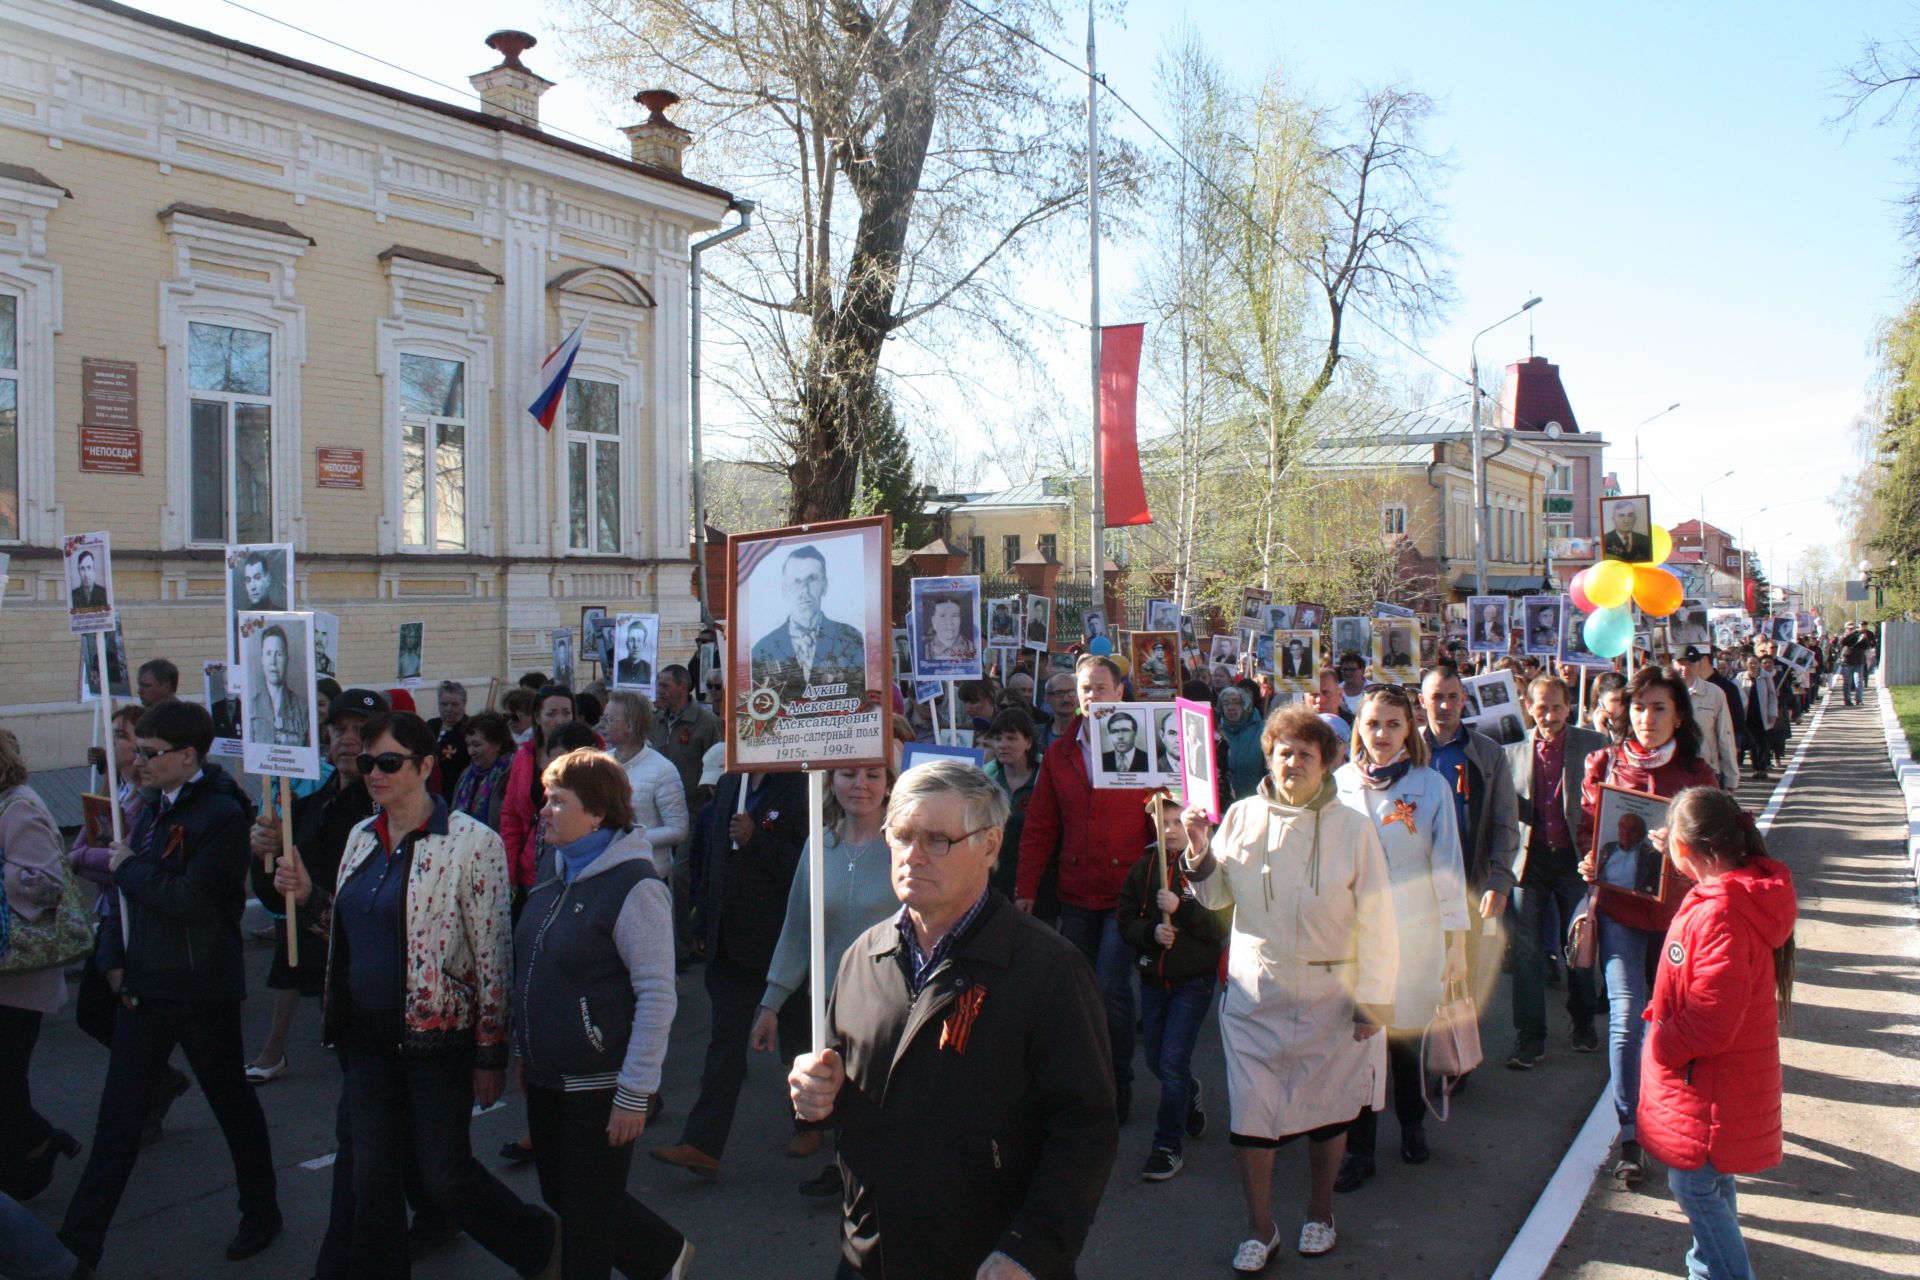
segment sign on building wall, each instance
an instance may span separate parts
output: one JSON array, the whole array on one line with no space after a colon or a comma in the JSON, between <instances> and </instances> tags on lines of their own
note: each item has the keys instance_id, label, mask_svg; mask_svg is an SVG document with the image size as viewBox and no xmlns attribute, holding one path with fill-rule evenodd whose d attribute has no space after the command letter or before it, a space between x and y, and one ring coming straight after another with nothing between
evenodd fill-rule
<instances>
[{"instance_id":1,"label":"sign on building wall","mask_svg":"<svg viewBox=\"0 0 1920 1280\"><path fill-rule=\"evenodd\" d=\"M364 449L320 447L316 449L317 469L316 487L336 489L364 489Z\"/></svg>"},{"instance_id":2,"label":"sign on building wall","mask_svg":"<svg viewBox=\"0 0 1920 1280\"><path fill-rule=\"evenodd\" d=\"M85 425L138 430L137 386L137 366L134 362L89 358L82 358L82 420Z\"/></svg>"},{"instance_id":3,"label":"sign on building wall","mask_svg":"<svg viewBox=\"0 0 1920 1280\"><path fill-rule=\"evenodd\" d=\"M142 448L141 433L136 429L82 424L79 435L81 472L115 474L140 474L142 470Z\"/></svg>"}]
</instances>

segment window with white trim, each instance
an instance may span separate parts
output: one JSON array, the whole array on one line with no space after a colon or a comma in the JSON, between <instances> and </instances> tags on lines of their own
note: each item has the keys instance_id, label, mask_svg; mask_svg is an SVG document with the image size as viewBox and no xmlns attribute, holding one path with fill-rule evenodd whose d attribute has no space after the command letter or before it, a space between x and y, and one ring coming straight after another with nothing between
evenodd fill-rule
<instances>
[{"instance_id":1,"label":"window with white trim","mask_svg":"<svg viewBox=\"0 0 1920 1280\"><path fill-rule=\"evenodd\" d=\"M616 383L585 378L569 378L565 395L565 440L568 549L593 554L616 554L622 551L621 520L622 435L620 386Z\"/></svg>"},{"instance_id":2,"label":"window with white trim","mask_svg":"<svg viewBox=\"0 0 1920 1280\"><path fill-rule=\"evenodd\" d=\"M1573 469L1570 463L1554 463L1547 491L1555 493L1571 493L1573 486Z\"/></svg>"},{"instance_id":3,"label":"window with white trim","mask_svg":"<svg viewBox=\"0 0 1920 1280\"><path fill-rule=\"evenodd\" d=\"M465 361L404 352L399 357L402 490L401 545L409 551L462 551L467 549L467 466L468 432Z\"/></svg>"},{"instance_id":4,"label":"window with white trim","mask_svg":"<svg viewBox=\"0 0 1920 1280\"><path fill-rule=\"evenodd\" d=\"M1404 535L1407 530L1407 508L1403 503L1382 504L1382 532L1387 535Z\"/></svg>"},{"instance_id":5,"label":"window with white trim","mask_svg":"<svg viewBox=\"0 0 1920 1280\"><path fill-rule=\"evenodd\" d=\"M274 542L272 440L274 409L271 333L193 320L188 325L189 446L189 541L202 544Z\"/></svg>"},{"instance_id":6,"label":"window with white trim","mask_svg":"<svg viewBox=\"0 0 1920 1280\"><path fill-rule=\"evenodd\" d=\"M1547 538L1551 540L1562 539L1570 539L1574 536L1573 531L1573 522L1568 520L1551 520L1546 523Z\"/></svg>"},{"instance_id":7,"label":"window with white trim","mask_svg":"<svg viewBox=\"0 0 1920 1280\"><path fill-rule=\"evenodd\" d=\"M20 513L21 507L19 439L19 299L17 295L0 293L0 540L11 541L20 539Z\"/></svg>"}]
</instances>

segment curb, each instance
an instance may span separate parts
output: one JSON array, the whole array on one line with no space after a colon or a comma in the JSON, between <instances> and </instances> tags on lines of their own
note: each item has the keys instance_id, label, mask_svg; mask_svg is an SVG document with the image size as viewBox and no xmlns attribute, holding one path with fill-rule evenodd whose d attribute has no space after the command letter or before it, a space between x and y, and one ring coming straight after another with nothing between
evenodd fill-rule
<instances>
[{"instance_id":1,"label":"curb","mask_svg":"<svg viewBox=\"0 0 1920 1280\"><path fill-rule=\"evenodd\" d=\"M1920 764L1916 763L1893 706L1890 690L1883 684L1876 684L1875 691L1887 745L1888 757L1905 802L1907 821L1908 872L1915 879L1920 881Z\"/></svg>"},{"instance_id":2,"label":"curb","mask_svg":"<svg viewBox=\"0 0 1920 1280\"><path fill-rule=\"evenodd\" d=\"M1583 1208L1586 1199L1610 1152L1618 1132L1610 1088L1604 1088L1575 1138L1496 1268L1490 1280L1541 1280ZM1796 748L1756 822L1763 835L1770 829L1830 704L1833 687L1830 683L1801 730ZM1891 752L1896 737L1905 766L1901 778L1907 801L1910 857L1920 857L1920 768L1906 751L1906 742L1892 716L1890 699L1881 688L1883 714L1892 724L1889 741ZM1914 869L1920 875L1920 861L1913 862Z\"/></svg>"}]
</instances>

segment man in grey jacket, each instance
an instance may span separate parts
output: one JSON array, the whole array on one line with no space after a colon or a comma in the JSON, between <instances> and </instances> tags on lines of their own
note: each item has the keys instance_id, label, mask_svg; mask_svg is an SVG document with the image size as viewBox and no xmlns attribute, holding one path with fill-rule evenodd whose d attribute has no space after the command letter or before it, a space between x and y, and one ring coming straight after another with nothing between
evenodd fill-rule
<instances>
[{"instance_id":1,"label":"man in grey jacket","mask_svg":"<svg viewBox=\"0 0 1920 1280\"><path fill-rule=\"evenodd\" d=\"M1701 757L1713 767L1722 788L1732 790L1738 786L1738 743L1733 714L1722 691L1711 679L1714 673L1710 655L1697 647L1689 645L1677 660L1678 668L1687 682L1695 718L1702 735Z\"/></svg>"},{"instance_id":2,"label":"man in grey jacket","mask_svg":"<svg viewBox=\"0 0 1920 1280\"><path fill-rule=\"evenodd\" d=\"M1571 725L1572 697L1563 679L1541 675L1527 687L1527 709L1536 726L1521 742L1504 748L1517 794L1524 847L1518 866L1511 924L1514 934L1513 1007L1515 1047L1506 1065L1517 1070L1531 1069L1544 1054L1546 1037L1545 984L1546 933L1555 903L1562 929L1575 917L1588 888L1578 870L1580 855L1575 837L1580 821L1584 771L1588 756L1609 746L1603 734ZM1571 1048L1589 1053L1599 1048L1592 1022L1598 1010L1592 969L1575 969L1569 962L1567 977Z\"/></svg>"},{"instance_id":3,"label":"man in grey jacket","mask_svg":"<svg viewBox=\"0 0 1920 1280\"><path fill-rule=\"evenodd\" d=\"M1431 753L1431 766L1444 775L1453 791L1475 940L1468 948L1470 984L1477 993L1491 988L1484 969L1498 958L1481 939L1480 920L1503 916L1513 886L1518 837L1514 784L1502 746L1463 724L1466 694L1456 664L1444 659L1427 670L1422 683L1423 728Z\"/></svg>"}]
</instances>

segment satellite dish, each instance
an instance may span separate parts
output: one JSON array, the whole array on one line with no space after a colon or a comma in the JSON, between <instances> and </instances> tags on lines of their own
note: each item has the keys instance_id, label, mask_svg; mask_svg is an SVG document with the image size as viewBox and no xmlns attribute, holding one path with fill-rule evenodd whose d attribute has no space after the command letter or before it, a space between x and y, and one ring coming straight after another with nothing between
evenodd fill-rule
<instances>
[{"instance_id":1,"label":"satellite dish","mask_svg":"<svg viewBox=\"0 0 1920 1280\"><path fill-rule=\"evenodd\" d=\"M1564 429L1558 421L1549 421L1544 428L1544 433L1547 438L1554 440L1561 439Z\"/></svg>"}]
</instances>

